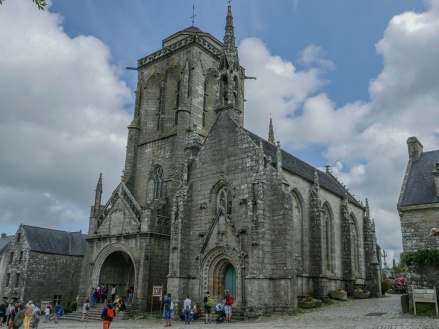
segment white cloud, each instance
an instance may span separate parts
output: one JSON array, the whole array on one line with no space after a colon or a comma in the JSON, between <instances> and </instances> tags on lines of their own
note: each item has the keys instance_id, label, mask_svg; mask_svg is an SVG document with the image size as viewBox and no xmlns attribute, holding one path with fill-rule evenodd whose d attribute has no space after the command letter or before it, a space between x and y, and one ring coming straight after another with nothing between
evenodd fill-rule
<instances>
[{"instance_id":1,"label":"white cloud","mask_svg":"<svg viewBox=\"0 0 439 329\"><path fill-rule=\"evenodd\" d=\"M325 54L321 47L314 45L310 45L300 52L299 63L305 66L317 65L324 69L330 70L334 70L336 67L334 63L328 59L324 58Z\"/></svg>"},{"instance_id":2,"label":"white cloud","mask_svg":"<svg viewBox=\"0 0 439 329\"><path fill-rule=\"evenodd\" d=\"M0 159L0 226L5 227L12 222L17 226L20 222L48 227L61 228L75 220L77 229L87 230L88 210L94 199L94 191L100 171L104 173L104 184L108 195L115 186L123 166L123 159L127 133L126 127L131 117L123 108L132 96L126 85L119 77L119 72L111 64L111 55L107 46L93 36L79 36L72 39L62 31L62 17L47 10L39 11L31 1L5 1L0 11L0 70L2 77L0 81L0 145L3 153Z\"/></svg>"}]
</instances>

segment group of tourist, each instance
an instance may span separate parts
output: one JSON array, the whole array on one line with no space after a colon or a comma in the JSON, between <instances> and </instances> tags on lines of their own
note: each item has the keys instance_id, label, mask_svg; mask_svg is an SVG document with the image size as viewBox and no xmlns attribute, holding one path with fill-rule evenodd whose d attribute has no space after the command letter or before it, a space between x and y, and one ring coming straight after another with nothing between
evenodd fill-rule
<instances>
[{"instance_id":1,"label":"group of tourist","mask_svg":"<svg viewBox=\"0 0 439 329\"><path fill-rule=\"evenodd\" d=\"M217 304L215 308L215 312L217 315L217 322L231 323L232 308L232 304L234 303L234 296L226 289L223 301ZM184 320L185 324L189 325L191 321L198 319L201 315L201 309L199 308L197 303L193 303L188 294L183 303L182 313L179 316L180 320ZM173 304L170 292L169 293L165 296L164 303L164 311L165 327L169 327L172 326L172 316ZM206 291L203 301L204 305L205 320L205 324L211 324L212 305L213 301L209 291Z\"/></svg>"},{"instance_id":2,"label":"group of tourist","mask_svg":"<svg viewBox=\"0 0 439 329\"><path fill-rule=\"evenodd\" d=\"M38 328L41 314L41 309L30 301L25 305L19 301L11 302L6 302L0 305L0 322L1 326L6 326L10 329L18 329L23 325L24 329L34 328ZM45 309L45 318L44 322L48 322L54 319L56 323L59 315L60 316L63 309L57 304L54 309L50 302Z\"/></svg>"},{"instance_id":3,"label":"group of tourist","mask_svg":"<svg viewBox=\"0 0 439 329\"><path fill-rule=\"evenodd\" d=\"M113 283L111 290L109 291L108 284L105 285L102 285L95 288L91 288L90 295L89 299L85 300L82 306L82 317L81 322L85 321L88 322L89 313L90 307L95 307L98 301L101 300L104 305L103 309L101 313L101 317L103 321L103 328L108 329L110 326L113 319L117 312L122 312L126 310L126 306L124 301L122 299L117 293L117 288ZM127 288L128 302L131 303L133 296L134 288L135 287L131 286ZM108 294L110 291L111 298L112 299L108 298Z\"/></svg>"}]
</instances>

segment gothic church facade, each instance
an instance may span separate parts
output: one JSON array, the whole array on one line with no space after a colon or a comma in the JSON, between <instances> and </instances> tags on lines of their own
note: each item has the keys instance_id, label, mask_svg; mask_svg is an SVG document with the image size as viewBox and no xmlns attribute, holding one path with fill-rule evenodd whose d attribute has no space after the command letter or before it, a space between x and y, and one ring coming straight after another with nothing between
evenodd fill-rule
<instances>
[{"instance_id":1,"label":"gothic church facade","mask_svg":"<svg viewBox=\"0 0 439 329\"><path fill-rule=\"evenodd\" d=\"M105 205L101 205L102 176L97 185L95 203L91 210L87 251L82 266L80 297L85 298L90 288L99 284L115 284L119 292L134 285L133 311L149 309L153 286L161 286L181 301L188 293L194 301L201 302L204 292L208 289L216 302L222 300L225 288L235 295L235 309L246 316L279 311L294 311L299 296L327 296L329 291L343 288L351 293L357 285L368 288L375 296L379 295L380 279L374 223L370 218L369 207L356 200L329 171L323 172L282 150L279 143L275 143L271 124L269 140L265 140L244 128L244 92L245 70L240 64L234 34L232 11L229 5L223 42L193 26L164 39L162 49L138 61L138 83L133 121L129 124L125 166L122 179Z\"/></svg>"}]
</instances>

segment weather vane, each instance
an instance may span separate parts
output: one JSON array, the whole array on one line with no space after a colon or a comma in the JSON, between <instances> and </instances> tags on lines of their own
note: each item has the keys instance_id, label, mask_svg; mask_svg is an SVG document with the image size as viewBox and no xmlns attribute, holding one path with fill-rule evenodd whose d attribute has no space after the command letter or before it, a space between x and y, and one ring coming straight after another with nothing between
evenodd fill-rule
<instances>
[{"instance_id":1,"label":"weather vane","mask_svg":"<svg viewBox=\"0 0 439 329\"><path fill-rule=\"evenodd\" d=\"M231 5L231 1L233 0L228 0L228 5L230 8Z\"/></svg>"},{"instance_id":2,"label":"weather vane","mask_svg":"<svg viewBox=\"0 0 439 329\"><path fill-rule=\"evenodd\" d=\"M193 15L191 16L192 20L192 26L194 26L194 18L196 17L195 13L195 9L193 4Z\"/></svg>"}]
</instances>

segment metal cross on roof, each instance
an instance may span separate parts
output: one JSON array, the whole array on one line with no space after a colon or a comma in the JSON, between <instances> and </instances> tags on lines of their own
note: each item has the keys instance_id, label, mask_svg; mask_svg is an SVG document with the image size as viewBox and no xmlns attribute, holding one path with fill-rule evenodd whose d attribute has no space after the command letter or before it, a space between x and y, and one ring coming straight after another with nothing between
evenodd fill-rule
<instances>
[{"instance_id":1,"label":"metal cross on roof","mask_svg":"<svg viewBox=\"0 0 439 329\"><path fill-rule=\"evenodd\" d=\"M195 9L193 4L193 15L191 16L192 20L192 26L194 26L194 18L196 17L195 13Z\"/></svg>"}]
</instances>

